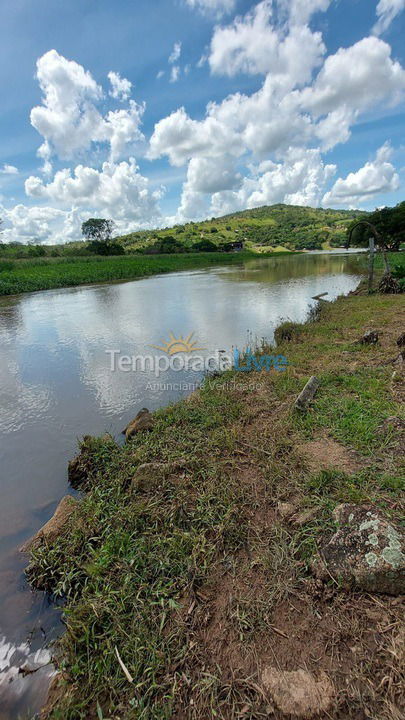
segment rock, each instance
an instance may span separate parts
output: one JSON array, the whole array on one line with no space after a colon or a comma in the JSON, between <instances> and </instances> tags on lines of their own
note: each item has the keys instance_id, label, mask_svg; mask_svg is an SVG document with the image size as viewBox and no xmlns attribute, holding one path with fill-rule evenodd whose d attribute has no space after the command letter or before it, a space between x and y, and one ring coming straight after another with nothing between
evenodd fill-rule
<instances>
[{"instance_id":1,"label":"rock","mask_svg":"<svg viewBox=\"0 0 405 720\"><path fill-rule=\"evenodd\" d=\"M400 348L405 347L405 332L398 337L396 343Z\"/></svg>"},{"instance_id":2,"label":"rock","mask_svg":"<svg viewBox=\"0 0 405 720\"><path fill-rule=\"evenodd\" d=\"M148 431L152 429L154 424L153 416L152 415L147 408L143 408L136 416L126 427L123 431L126 437L126 440L128 440L134 436L138 432L144 431Z\"/></svg>"},{"instance_id":3,"label":"rock","mask_svg":"<svg viewBox=\"0 0 405 720\"><path fill-rule=\"evenodd\" d=\"M303 512L299 513L292 518L292 524L297 527L301 527L314 519L318 513L319 508L315 507L304 510Z\"/></svg>"},{"instance_id":4,"label":"rock","mask_svg":"<svg viewBox=\"0 0 405 720\"><path fill-rule=\"evenodd\" d=\"M105 451L105 445L108 444L112 454L118 447L111 434L106 433L101 437L96 437L87 435L83 437L80 446L80 452L75 458L68 463L68 475L69 481L73 488L78 489L88 490L92 480L97 473L99 464L99 457L100 451Z\"/></svg>"},{"instance_id":5,"label":"rock","mask_svg":"<svg viewBox=\"0 0 405 720\"><path fill-rule=\"evenodd\" d=\"M325 673L321 673L319 680L307 671L299 670L289 672L285 671L280 671L272 667L267 667L263 671L261 679L263 688L271 697L276 706L283 714L303 718L312 718L322 713L326 713L331 706L334 695L333 685Z\"/></svg>"},{"instance_id":6,"label":"rock","mask_svg":"<svg viewBox=\"0 0 405 720\"><path fill-rule=\"evenodd\" d=\"M81 443L81 448L79 454L72 460L68 464L68 479L73 488L78 488L86 483L89 475L90 469L89 455L88 446L92 439L91 436L85 435Z\"/></svg>"},{"instance_id":7,"label":"rock","mask_svg":"<svg viewBox=\"0 0 405 720\"><path fill-rule=\"evenodd\" d=\"M156 488L166 476L169 470L168 466L162 463L154 462L149 463L144 463L138 467L132 480L130 486L130 492L145 491Z\"/></svg>"},{"instance_id":8,"label":"rock","mask_svg":"<svg viewBox=\"0 0 405 720\"><path fill-rule=\"evenodd\" d=\"M335 509L334 514L339 526L338 530L327 543L320 547L320 555L313 560L312 569L319 578L327 579L331 576L340 582L344 588L353 588L371 592L398 595L405 592L405 542L403 530L395 526L376 509L371 506L344 504Z\"/></svg>"},{"instance_id":9,"label":"rock","mask_svg":"<svg viewBox=\"0 0 405 720\"><path fill-rule=\"evenodd\" d=\"M377 332L373 330L369 330L364 333L364 334L362 338L358 341L359 344L363 344L372 345L377 344L379 340L379 336Z\"/></svg>"},{"instance_id":10,"label":"rock","mask_svg":"<svg viewBox=\"0 0 405 720\"><path fill-rule=\"evenodd\" d=\"M297 398L294 405L297 410L305 410L309 404L314 398L317 391L320 385L320 381L314 376L312 376L303 389Z\"/></svg>"},{"instance_id":11,"label":"rock","mask_svg":"<svg viewBox=\"0 0 405 720\"><path fill-rule=\"evenodd\" d=\"M72 691L64 679L61 672L55 672L50 682L46 702L40 713L40 720L48 720L52 712L63 697Z\"/></svg>"},{"instance_id":12,"label":"rock","mask_svg":"<svg viewBox=\"0 0 405 720\"><path fill-rule=\"evenodd\" d=\"M278 502L277 506L277 510L279 514L283 519L287 519L292 516L295 512L296 510L296 506L291 502Z\"/></svg>"},{"instance_id":13,"label":"rock","mask_svg":"<svg viewBox=\"0 0 405 720\"><path fill-rule=\"evenodd\" d=\"M79 501L69 495L62 498L53 516L37 533L20 548L20 552L29 552L39 546L42 541L51 542L57 538L63 531L69 518L74 510L78 507Z\"/></svg>"}]
</instances>

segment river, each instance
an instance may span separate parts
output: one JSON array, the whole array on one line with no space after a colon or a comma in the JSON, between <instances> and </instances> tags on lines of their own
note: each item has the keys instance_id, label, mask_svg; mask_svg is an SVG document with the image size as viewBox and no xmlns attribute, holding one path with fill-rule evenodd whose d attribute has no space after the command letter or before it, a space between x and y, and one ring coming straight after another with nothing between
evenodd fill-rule
<instances>
[{"instance_id":1,"label":"river","mask_svg":"<svg viewBox=\"0 0 405 720\"><path fill-rule=\"evenodd\" d=\"M111 350L130 356L157 353L150 347L169 340L169 332L186 337L193 331L193 341L206 352L242 348L261 339L272 341L275 327L284 319L303 321L314 303L312 296L328 291L328 301L355 288L364 269L364 258L354 254L317 254L275 257L197 271L173 273L129 282L46 291L0 299L0 476L1 492L0 515L0 720L34 715L43 703L52 669L47 646L62 629L59 614L41 593L32 593L23 577L26 560L17 549L49 519L61 497L69 491L66 462L76 454L77 439L85 433L96 435L110 432L116 437L129 420L144 406L152 410L181 398L202 376L196 372L168 370L157 382L153 372L111 372ZM27 675L18 671L25 664L38 672Z\"/></svg>"}]
</instances>

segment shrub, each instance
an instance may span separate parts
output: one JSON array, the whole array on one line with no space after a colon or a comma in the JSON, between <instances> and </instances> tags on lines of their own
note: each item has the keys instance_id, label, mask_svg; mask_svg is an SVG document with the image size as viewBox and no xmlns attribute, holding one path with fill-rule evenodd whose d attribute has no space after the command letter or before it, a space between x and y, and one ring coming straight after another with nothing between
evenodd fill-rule
<instances>
[{"instance_id":1,"label":"shrub","mask_svg":"<svg viewBox=\"0 0 405 720\"><path fill-rule=\"evenodd\" d=\"M400 280L405 278L405 265L395 265L392 270L392 274L396 279Z\"/></svg>"},{"instance_id":2,"label":"shrub","mask_svg":"<svg viewBox=\"0 0 405 720\"><path fill-rule=\"evenodd\" d=\"M39 245L28 246L27 255L30 257L42 257L46 255L46 251L45 248Z\"/></svg>"},{"instance_id":3,"label":"shrub","mask_svg":"<svg viewBox=\"0 0 405 720\"><path fill-rule=\"evenodd\" d=\"M191 248L193 250L191 251L202 252L214 252L218 250L217 246L213 242L208 239L202 239L202 240L198 242L193 244Z\"/></svg>"},{"instance_id":4,"label":"shrub","mask_svg":"<svg viewBox=\"0 0 405 720\"><path fill-rule=\"evenodd\" d=\"M0 273L3 272L9 272L13 270L16 264L10 261L0 261Z\"/></svg>"},{"instance_id":5,"label":"shrub","mask_svg":"<svg viewBox=\"0 0 405 720\"><path fill-rule=\"evenodd\" d=\"M105 256L124 255L125 253L123 246L116 242L106 242L97 240L93 240L93 241L89 243L86 249L88 252L99 255Z\"/></svg>"},{"instance_id":6,"label":"shrub","mask_svg":"<svg viewBox=\"0 0 405 720\"><path fill-rule=\"evenodd\" d=\"M279 326L275 331L274 335L276 343L278 345L284 342L292 342L297 340L302 333L303 327L301 324L292 322L290 321L286 321Z\"/></svg>"}]
</instances>

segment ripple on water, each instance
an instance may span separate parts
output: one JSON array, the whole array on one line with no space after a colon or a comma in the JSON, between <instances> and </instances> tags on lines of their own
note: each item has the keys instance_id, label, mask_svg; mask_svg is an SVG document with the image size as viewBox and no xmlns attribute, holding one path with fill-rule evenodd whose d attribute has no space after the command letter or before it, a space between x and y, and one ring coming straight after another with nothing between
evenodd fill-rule
<instances>
[{"instance_id":1,"label":"ripple on water","mask_svg":"<svg viewBox=\"0 0 405 720\"><path fill-rule=\"evenodd\" d=\"M50 680L56 671L51 661L51 655L49 650L44 648L33 651L27 641L17 645L12 643L4 636L0 636L0 714L1 720L7 720L18 717L21 708L29 709L30 713L36 713L45 702ZM28 674L21 671L22 667L27 670Z\"/></svg>"}]
</instances>

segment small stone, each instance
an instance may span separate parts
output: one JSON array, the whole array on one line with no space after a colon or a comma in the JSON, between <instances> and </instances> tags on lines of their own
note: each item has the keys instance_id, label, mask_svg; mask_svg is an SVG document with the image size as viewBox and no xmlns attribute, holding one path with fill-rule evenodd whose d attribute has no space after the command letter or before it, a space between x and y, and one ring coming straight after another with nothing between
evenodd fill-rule
<instances>
[{"instance_id":1,"label":"small stone","mask_svg":"<svg viewBox=\"0 0 405 720\"><path fill-rule=\"evenodd\" d=\"M292 524L297 527L301 527L308 523L315 518L318 513L318 508L314 507L303 511L304 512L300 513L293 517Z\"/></svg>"},{"instance_id":2,"label":"small stone","mask_svg":"<svg viewBox=\"0 0 405 720\"><path fill-rule=\"evenodd\" d=\"M398 338L396 342L397 346L401 348L401 347L405 347L405 332L403 332Z\"/></svg>"},{"instance_id":3,"label":"small stone","mask_svg":"<svg viewBox=\"0 0 405 720\"><path fill-rule=\"evenodd\" d=\"M371 506L344 504L335 508L334 515L339 527L331 539L320 547L320 555L314 558L311 568L318 577L325 580L331 576L341 583L343 587L349 589L353 588L370 592L398 595L405 592L405 542L403 529L395 526L375 508Z\"/></svg>"},{"instance_id":4,"label":"small stone","mask_svg":"<svg viewBox=\"0 0 405 720\"><path fill-rule=\"evenodd\" d=\"M81 441L79 454L72 460L68 464L68 476L71 486L76 489L81 488L85 489L90 480L95 466L94 451L99 439L86 435ZM102 442L109 442L113 445L115 444L113 438L109 435L103 435Z\"/></svg>"},{"instance_id":5,"label":"small stone","mask_svg":"<svg viewBox=\"0 0 405 720\"><path fill-rule=\"evenodd\" d=\"M322 713L326 713L331 706L334 695L333 685L325 673L321 673L318 681L311 673L301 669L289 672L277 670L273 667L268 667L263 670L261 681L264 689L269 694L277 707L283 714L295 717L312 718Z\"/></svg>"},{"instance_id":6,"label":"small stone","mask_svg":"<svg viewBox=\"0 0 405 720\"><path fill-rule=\"evenodd\" d=\"M153 416L147 408L143 408L136 416L126 427L123 432L125 435L127 441L133 437L137 433L143 431L147 431L152 430L154 423Z\"/></svg>"},{"instance_id":7,"label":"small stone","mask_svg":"<svg viewBox=\"0 0 405 720\"><path fill-rule=\"evenodd\" d=\"M279 514L283 519L287 519L293 515L296 509L296 507L293 503L289 502L279 502L277 505L277 510Z\"/></svg>"},{"instance_id":8,"label":"small stone","mask_svg":"<svg viewBox=\"0 0 405 720\"><path fill-rule=\"evenodd\" d=\"M37 533L20 548L20 552L29 552L39 546L42 541L51 542L57 538L64 530L68 520L73 512L79 506L79 501L69 495L62 498L53 516Z\"/></svg>"},{"instance_id":9,"label":"small stone","mask_svg":"<svg viewBox=\"0 0 405 720\"><path fill-rule=\"evenodd\" d=\"M377 344L379 340L379 336L377 331L371 330L367 330L364 334L362 338L358 341L361 344L373 345Z\"/></svg>"}]
</instances>

